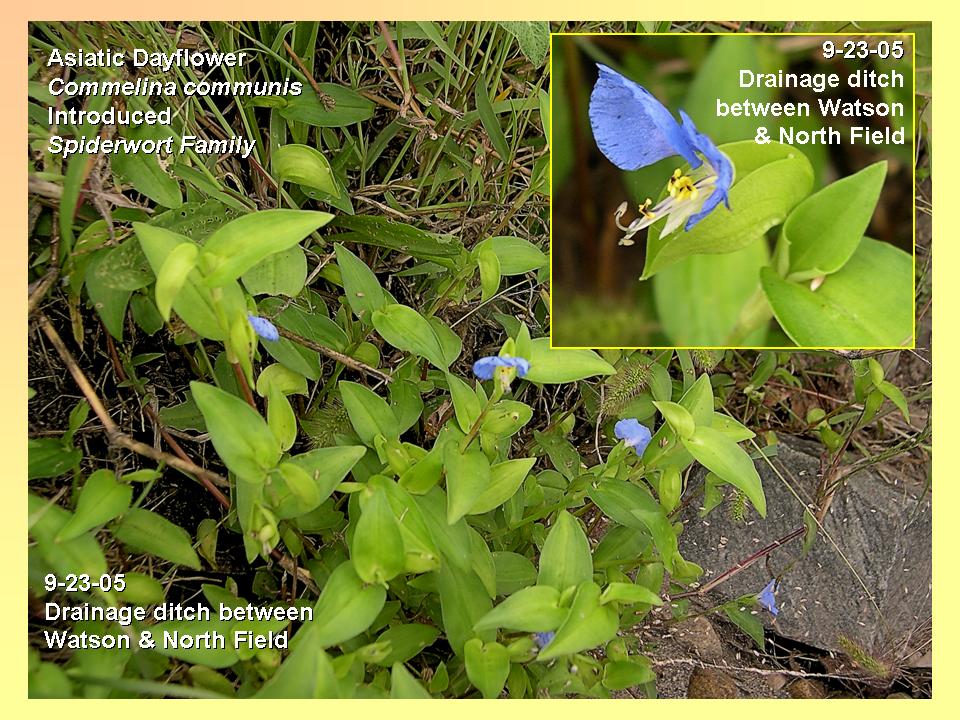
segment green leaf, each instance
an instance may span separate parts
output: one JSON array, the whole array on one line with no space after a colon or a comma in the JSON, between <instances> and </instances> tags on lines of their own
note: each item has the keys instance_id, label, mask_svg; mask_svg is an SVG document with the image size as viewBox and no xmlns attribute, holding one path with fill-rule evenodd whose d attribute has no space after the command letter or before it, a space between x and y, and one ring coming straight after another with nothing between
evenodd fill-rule
<instances>
[{"instance_id":1,"label":"green leaf","mask_svg":"<svg viewBox=\"0 0 960 720\"><path fill-rule=\"evenodd\" d=\"M163 207L174 208L183 203L179 182L168 174L159 162L159 155L142 152L119 152L111 155L111 168L116 175L130 183L138 191ZM134 126L121 127L121 135L131 140L163 140L171 135L170 129L157 125L142 124Z\"/></svg>"},{"instance_id":2,"label":"green leaf","mask_svg":"<svg viewBox=\"0 0 960 720\"><path fill-rule=\"evenodd\" d=\"M855 253L841 270L827 277L814 292L807 286L782 280L770 267L761 269L762 286L775 316L786 334L801 347L891 348L911 345L913 338L914 275L911 256L889 244L864 237Z\"/></svg>"},{"instance_id":3,"label":"green leaf","mask_svg":"<svg viewBox=\"0 0 960 720\"><path fill-rule=\"evenodd\" d=\"M403 571L405 562L403 539L395 517L383 491L374 491L370 497L366 499L354 533L351 549L351 558L359 578L365 582L384 585Z\"/></svg>"},{"instance_id":4,"label":"green leaf","mask_svg":"<svg viewBox=\"0 0 960 720\"><path fill-rule=\"evenodd\" d=\"M190 273L173 300L173 308L189 327L203 337L215 340L223 340L227 335L220 326L210 289L203 284L199 271ZM155 273L159 274L169 256L176 248L185 243L194 243L184 235L163 228L136 222L132 224L144 253ZM239 302L245 304L242 291L236 284L228 284L221 289L226 299L233 303Z\"/></svg>"},{"instance_id":5,"label":"green leaf","mask_svg":"<svg viewBox=\"0 0 960 720\"><path fill-rule=\"evenodd\" d=\"M448 642L455 653L459 656L463 656L464 646L468 640L474 637L474 625L493 607L490 598L480 579L472 569L460 569L455 563L444 561L437 573L437 577L444 631ZM492 640L495 636L494 631L480 631L475 634L482 640Z\"/></svg>"},{"instance_id":6,"label":"green leaf","mask_svg":"<svg viewBox=\"0 0 960 720\"><path fill-rule=\"evenodd\" d=\"M736 325L742 308L759 288L759 269L768 263L768 252L765 238L761 238L741 249L730 253L709 255L690 255L659 271L653 278L653 289L659 320L671 343L678 346L721 346L727 344L729 335ZM767 328L763 327L744 338L742 345L763 345Z\"/></svg>"},{"instance_id":7,"label":"green leaf","mask_svg":"<svg viewBox=\"0 0 960 720\"><path fill-rule=\"evenodd\" d=\"M87 531L100 526L123 513L129 507L132 497L132 489L130 485L117 482L112 471L103 469L90 474L79 495L75 512L56 535L58 541L69 540Z\"/></svg>"},{"instance_id":8,"label":"green leaf","mask_svg":"<svg viewBox=\"0 0 960 720\"><path fill-rule=\"evenodd\" d=\"M298 144L289 144L277 148L272 155L271 161L274 174L279 181L288 181L298 184L308 196L352 214L353 207L348 194L334 173L327 158L316 148Z\"/></svg>"},{"instance_id":9,"label":"green leaf","mask_svg":"<svg viewBox=\"0 0 960 720\"><path fill-rule=\"evenodd\" d=\"M757 617L747 610L743 609L744 601L749 599L739 599L727 603L722 606L723 611L731 621L752 638L758 647L762 650L765 646L763 625Z\"/></svg>"},{"instance_id":10,"label":"green leaf","mask_svg":"<svg viewBox=\"0 0 960 720\"><path fill-rule=\"evenodd\" d=\"M480 514L488 512L500 506L512 497L520 487L536 461L536 458L517 458L493 465L490 469L490 475L489 482L472 504L468 514Z\"/></svg>"},{"instance_id":11,"label":"green leaf","mask_svg":"<svg viewBox=\"0 0 960 720\"><path fill-rule=\"evenodd\" d=\"M88 267L88 278L93 276L106 287L116 290L134 291L147 286L153 281L154 275L138 241L134 238L130 238L122 243L108 250L101 261L92 270Z\"/></svg>"},{"instance_id":12,"label":"green leaf","mask_svg":"<svg viewBox=\"0 0 960 720\"><path fill-rule=\"evenodd\" d=\"M266 257L299 244L305 237L330 221L334 216L324 212L284 209L273 209L259 211L242 216L217 229L207 240L201 253L200 266L209 269L205 278L206 286L217 287L236 279Z\"/></svg>"},{"instance_id":13,"label":"green leaf","mask_svg":"<svg viewBox=\"0 0 960 720\"><path fill-rule=\"evenodd\" d=\"M693 415L684 407L678 403L662 401L653 401L654 405L677 435L682 438L689 438L694 434L695 428L695 421Z\"/></svg>"},{"instance_id":14,"label":"green leaf","mask_svg":"<svg viewBox=\"0 0 960 720\"><path fill-rule=\"evenodd\" d=\"M493 147L503 162L508 163L511 158L511 153L502 129L494 111L482 78L475 84L474 95L477 110L483 127L487 134Z\"/></svg>"},{"instance_id":15,"label":"green leaf","mask_svg":"<svg viewBox=\"0 0 960 720\"><path fill-rule=\"evenodd\" d=\"M656 681L656 676L652 669L641 661L642 657L625 660L612 660L605 663L603 669L603 676L601 682L604 688L616 691Z\"/></svg>"},{"instance_id":16,"label":"green leaf","mask_svg":"<svg viewBox=\"0 0 960 720\"><path fill-rule=\"evenodd\" d=\"M61 475L78 466L83 457L82 450L72 446L65 446L61 440L56 438L30 438L28 442L28 479L51 478Z\"/></svg>"},{"instance_id":17,"label":"green leaf","mask_svg":"<svg viewBox=\"0 0 960 720\"><path fill-rule=\"evenodd\" d=\"M603 604L614 601L629 604L642 603L661 606L663 602L660 596L645 587L631 583L619 582L614 582L609 584L600 597L600 603Z\"/></svg>"},{"instance_id":18,"label":"green leaf","mask_svg":"<svg viewBox=\"0 0 960 720\"><path fill-rule=\"evenodd\" d=\"M480 427L483 432L491 433L501 438L510 437L514 435L532 419L533 409L524 403L512 400L501 400L489 409Z\"/></svg>"},{"instance_id":19,"label":"green leaf","mask_svg":"<svg viewBox=\"0 0 960 720\"><path fill-rule=\"evenodd\" d=\"M461 454L457 442L449 442L444 449L444 468L446 475L447 497L447 522L452 525L469 512L490 483L491 473L490 463L485 454L479 449L473 449Z\"/></svg>"},{"instance_id":20,"label":"green leaf","mask_svg":"<svg viewBox=\"0 0 960 720\"><path fill-rule=\"evenodd\" d=\"M489 237L477 244L473 250L478 256L485 251L492 251L499 261L500 273L508 276L521 274L539 269L548 263L548 256L536 246L530 242L521 238L510 236Z\"/></svg>"},{"instance_id":21,"label":"green leaf","mask_svg":"<svg viewBox=\"0 0 960 720\"><path fill-rule=\"evenodd\" d=\"M97 538L92 532L81 535L68 541L58 542L56 536L70 519L71 513L45 499L28 493L28 523L29 533L38 543L37 547L43 560L56 572L62 575L70 573L85 573L93 577L98 577L107 571L107 564Z\"/></svg>"},{"instance_id":22,"label":"green leaf","mask_svg":"<svg viewBox=\"0 0 960 720\"><path fill-rule=\"evenodd\" d=\"M524 379L539 384L548 384L565 383L601 375L610 375L616 372L615 368L604 360L593 350L550 350L550 338L535 338L531 342L530 369Z\"/></svg>"},{"instance_id":23,"label":"green leaf","mask_svg":"<svg viewBox=\"0 0 960 720\"><path fill-rule=\"evenodd\" d=\"M538 660L544 661L595 647L612 639L616 634L619 625L617 613L608 606L599 604L600 589L594 582L584 582L579 585L568 615L551 642L538 653Z\"/></svg>"},{"instance_id":24,"label":"green leaf","mask_svg":"<svg viewBox=\"0 0 960 720\"><path fill-rule=\"evenodd\" d=\"M413 353L426 359L441 370L446 370L449 364L446 360L442 347L433 326L417 311L405 305L391 304L373 313L372 320L375 329L385 340L398 349Z\"/></svg>"},{"instance_id":25,"label":"green leaf","mask_svg":"<svg viewBox=\"0 0 960 720\"><path fill-rule=\"evenodd\" d=\"M341 272L344 290L344 297L356 316L360 319L369 322L373 313L384 308L387 302L385 294L378 280L367 264L338 242L335 246L336 260Z\"/></svg>"},{"instance_id":26,"label":"green leaf","mask_svg":"<svg viewBox=\"0 0 960 720\"><path fill-rule=\"evenodd\" d=\"M478 638L473 638L464 645L464 658L467 675L471 683L480 690L484 698L488 699L497 698L500 694L509 674L510 668L510 657L506 648L496 642L484 642Z\"/></svg>"},{"instance_id":27,"label":"green leaf","mask_svg":"<svg viewBox=\"0 0 960 720\"><path fill-rule=\"evenodd\" d=\"M692 456L705 467L726 482L741 490L747 497L762 517L766 517L766 503L760 478L749 455L724 433L711 427L698 426L690 438L681 438L683 445Z\"/></svg>"},{"instance_id":28,"label":"green leaf","mask_svg":"<svg viewBox=\"0 0 960 720\"><path fill-rule=\"evenodd\" d=\"M339 381L339 387L342 400L353 426L361 440L369 447L375 447L375 439L379 434L388 439L398 439L399 435L396 417L385 400L366 387L349 381Z\"/></svg>"},{"instance_id":29,"label":"green leaf","mask_svg":"<svg viewBox=\"0 0 960 720\"><path fill-rule=\"evenodd\" d=\"M374 106L372 102L350 88L330 83L318 83L319 88L325 97L321 100L310 87L306 87L301 95L284 99L285 103L278 111L287 121L300 122L319 127L343 127L369 119L373 116Z\"/></svg>"},{"instance_id":30,"label":"green leaf","mask_svg":"<svg viewBox=\"0 0 960 720\"><path fill-rule=\"evenodd\" d=\"M410 673L402 663L397 662L393 664L391 671L391 687L390 691L392 699L429 699L432 697L414 677Z\"/></svg>"},{"instance_id":31,"label":"green leaf","mask_svg":"<svg viewBox=\"0 0 960 720\"><path fill-rule=\"evenodd\" d=\"M713 418L711 426L728 436L732 440L739 443L755 437L755 433L735 419L723 413L718 412L714 412Z\"/></svg>"},{"instance_id":32,"label":"green leaf","mask_svg":"<svg viewBox=\"0 0 960 720\"><path fill-rule=\"evenodd\" d=\"M462 341L458 335L438 317L432 316L428 320L436 336L440 346L445 367L452 365L459 357L462 351Z\"/></svg>"},{"instance_id":33,"label":"green leaf","mask_svg":"<svg viewBox=\"0 0 960 720\"><path fill-rule=\"evenodd\" d=\"M899 388L884 379L877 386L877 390L892 402L900 411L907 423L910 421L909 411L906 400L902 392Z\"/></svg>"},{"instance_id":34,"label":"green leaf","mask_svg":"<svg viewBox=\"0 0 960 720\"><path fill-rule=\"evenodd\" d=\"M449 387L455 411L457 423L463 432L467 433L480 416L481 410L481 403L473 389L457 376L445 373L446 380Z\"/></svg>"},{"instance_id":35,"label":"green leaf","mask_svg":"<svg viewBox=\"0 0 960 720\"><path fill-rule=\"evenodd\" d=\"M165 560L197 570L201 568L200 560L193 548L191 539L185 530L154 512L140 508L135 508L128 511L112 529L113 535L124 544L138 551L154 555Z\"/></svg>"},{"instance_id":36,"label":"green leaf","mask_svg":"<svg viewBox=\"0 0 960 720\"><path fill-rule=\"evenodd\" d=\"M302 247L294 246L264 258L240 276L244 286L251 295L283 295L289 297L295 297L303 290L307 273L307 259Z\"/></svg>"},{"instance_id":37,"label":"green leaf","mask_svg":"<svg viewBox=\"0 0 960 720\"><path fill-rule=\"evenodd\" d=\"M318 504L327 499L346 475L366 453L366 448L358 446L336 446L338 447L319 448L306 453L290 457L287 461L306 471L316 484L319 496Z\"/></svg>"},{"instance_id":38,"label":"green leaf","mask_svg":"<svg viewBox=\"0 0 960 720\"><path fill-rule=\"evenodd\" d=\"M211 385L194 381L189 384L193 397L203 416L212 442L220 457L229 469L240 477L250 482L260 483L264 480L266 472L276 465L282 452L279 443L262 417L244 401Z\"/></svg>"},{"instance_id":39,"label":"green leaf","mask_svg":"<svg viewBox=\"0 0 960 720\"><path fill-rule=\"evenodd\" d=\"M592 558L588 540L578 520L565 510L560 512L556 520L548 533L540 555L538 584L551 586L562 592L568 588L591 580L593 573Z\"/></svg>"},{"instance_id":40,"label":"green leaf","mask_svg":"<svg viewBox=\"0 0 960 720\"><path fill-rule=\"evenodd\" d=\"M88 261L85 282L85 286L91 303L103 322L109 333L118 340L122 340L125 314L131 295L131 291L115 289L105 282L104 275L100 270L100 266L108 259L111 251L107 249L95 251Z\"/></svg>"},{"instance_id":41,"label":"green leaf","mask_svg":"<svg viewBox=\"0 0 960 720\"><path fill-rule=\"evenodd\" d=\"M155 296L158 310L165 322L169 320L172 307L180 290L195 267L199 253L198 246L188 241L179 244L170 251L158 273L155 288Z\"/></svg>"},{"instance_id":42,"label":"green leaf","mask_svg":"<svg viewBox=\"0 0 960 720\"><path fill-rule=\"evenodd\" d=\"M478 631L501 628L523 632L545 632L555 630L565 620L568 610L559 606L561 592L551 585L534 585L517 591L511 595L485 615L473 627Z\"/></svg>"},{"instance_id":43,"label":"green leaf","mask_svg":"<svg viewBox=\"0 0 960 720\"><path fill-rule=\"evenodd\" d=\"M529 559L517 553L508 551L496 551L492 553L495 565L496 579L496 596L503 596L512 594L521 589L535 584L537 579L537 571Z\"/></svg>"},{"instance_id":44,"label":"green leaf","mask_svg":"<svg viewBox=\"0 0 960 720\"><path fill-rule=\"evenodd\" d=\"M387 591L380 585L364 585L350 562L343 562L334 569L322 590L320 597L314 607L314 617L304 625L305 633L299 633L294 639L294 644L301 642L324 648L340 644L360 634L372 624L384 606Z\"/></svg>"},{"instance_id":45,"label":"green leaf","mask_svg":"<svg viewBox=\"0 0 960 720\"><path fill-rule=\"evenodd\" d=\"M548 22L542 21L501 21L499 24L516 38L522 53L533 65L538 67L543 64L548 54L550 46L550 27Z\"/></svg>"},{"instance_id":46,"label":"green leaf","mask_svg":"<svg viewBox=\"0 0 960 720\"><path fill-rule=\"evenodd\" d=\"M419 623L406 623L408 624L393 625L377 638L377 642L385 642L389 644L390 650L387 656L381 661L376 663L382 666L389 666L410 660L435 641L440 633L436 627Z\"/></svg>"},{"instance_id":47,"label":"green leaf","mask_svg":"<svg viewBox=\"0 0 960 720\"><path fill-rule=\"evenodd\" d=\"M207 646L199 642L190 647L183 646L165 646L158 642L155 650L160 656L172 657L187 663L202 665L211 668L225 668L236 664L240 658L230 640L222 648L215 645ZM219 632L228 638L232 638L235 622L221 621L214 616L211 620L177 620L161 622L150 627L154 638L162 638L164 633L178 633L182 636L192 636L196 634L208 632Z\"/></svg>"},{"instance_id":48,"label":"green leaf","mask_svg":"<svg viewBox=\"0 0 960 720\"><path fill-rule=\"evenodd\" d=\"M298 394L305 396L309 395L308 385L305 377L301 374L291 370L279 363L275 363L264 368L257 377L255 389L258 395L266 397L270 389L274 387L285 395Z\"/></svg>"},{"instance_id":49,"label":"green leaf","mask_svg":"<svg viewBox=\"0 0 960 720\"><path fill-rule=\"evenodd\" d=\"M780 241L786 244L789 258L788 280L801 281L833 273L842 268L854 253L870 222L886 176L887 162L883 161L873 164L854 174L836 181L807 198L792 211L783 226Z\"/></svg>"},{"instance_id":50,"label":"green leaf","mask_svg":"<svg viewBox=\"0 0 960 720\"><path fill-rule=\"evenodd\" d=\"M485 302L494 296L498 291L501 279L501 270L499 260L496 254L491 249L482 249L476 254L481 284L481 302Z\"/></svg>"},{"instance_id":51,"label":"green leaf","mask_svg":"<svg viewBox=\"0 0 960 720\"><path fill-rule=\"evenodd\" d=\"M591 499L608 517L621 525L650 532L661 560L668 571L673 572L673 561L678 551L678 547L676 534L662 507L650 494L647 490L627 481L617 480L602 480L587 493Z\"/></svg>"},{"instance_id":52,"label":"green leaf","mask_svg":"<svg viewBox=\"0 0 960 720\"><path fill-rule=\"evenodd\" d=\"M291 652L276 671L254 697L261 699L310 699L337 698L340 694L334 668L321 645L312 643L300 643Z\"/></svg>"},{"instance_id":53,"label":"green leaf","mask_svg":"<svg viewBox=\"0 0 960 720\"><path fill-rule=\"evenodd\" d=\"M417 21L416 24L424 34L433 43L437 46L450 61L458 66L467 73L471 72L460 57L458 53L447 43L437 22L431 22Z\"/></svg>"},{"instance_id":54,"label":"green leaf","mask_svg":"<svg viewBox=\"0 0 960 720\"><path fill-rule=\"evenodd\" d=\"M455 236L431 233L409 225L397 222L387 217L365 216L338 216L330 225L349 231L335 236L335 240L341 243L353 242L383 247L402 253L409 254L421 260L436 262L450 269L458 269L451 258L458 258L463 251L463 246Z\"/></svg>"},{"instance_id":55,"label":"green leaf","mask_svg":"<svg viewBox=\"0 0 960 720\"><path fill-rule=\"evenodd\" d=\"M813 181L813 171L808 159L797 149L776 143L759 146L751 140L723 145L719 148L729 156L735 167L736 180L729 193L730 210L721 205L689 231L682 228L663 238L659 237L662 220L655 223L649 232L647 253L642 279L647 279L669 265L689 255L730 253L745 248L764 236L769 229L783 222L789 213L810 191Z\"/></svg>"}]
</instances>

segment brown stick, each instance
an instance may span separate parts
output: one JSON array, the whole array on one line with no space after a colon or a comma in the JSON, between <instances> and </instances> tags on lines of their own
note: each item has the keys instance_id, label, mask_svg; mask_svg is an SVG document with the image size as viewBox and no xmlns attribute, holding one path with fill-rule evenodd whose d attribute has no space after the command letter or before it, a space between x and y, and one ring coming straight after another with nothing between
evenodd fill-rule
<instances>
[{"instance_id":1,"label":"brown stick","mask_svg":"<svg viewBox=\"0 0 960 720\"><path fill-rule=\"evenodd\" d=\"M59 234L57 217L55 213L52 224L52 237L50 247L50 264L45 274L35 286L28 299L28 316L32 314L51 288L59 275L60 270L59 249Z\"/></svg>"},{"instance_id":2,"label":"brown stick","mask_svg":"<svg viewBox=\"0 0 960 720\"><path fill-rule=\"evenodd\" d=\"M278 326L279 334L284 337L302 346L315 351L356 371L374 376L386 382L392 382L392 376L349 356L329 348L283 328Z\"/></svg>"},{"instance_id":3,"label":"brown stick","mask_svg":"<svg viewBox=\"0 0 960 720\"><path fill-rule=\"evenodd\" d=\"M768 555L778 548L798 537L803 535L806 527L800 527L755 552L739 563L725 571L709 582L694 590L671 596L671 600L694 596L703 595L719 585L733 577Z\"/></svg>"},{"instance_id":4,"label":"brown stick","mask_svg":"<svg viewBox=\"0 0 960 720\"><path fill-rule=\"evenodd\" d=\"M134 452L175 468L195 477L206 486L229 487L229 482L221 476L174 455L164 452L142 442L136 440L125 434L112 419L89 381L47 317L41 313L38 317L39 325L57 351L82 393L101 422L111 444L126 448Z\"/></svg>"},{"instance_id":5,"label":"brown stick","mask_svg":"<svg viewBox=\"0 0 960 720\"><path fill-rule=\"evenodd\" d=\"M229 481L218 474L200 467L188 460L159 450L126 435L112 419L84 373L48 318L41 313L38 317L38 323L60 356L87 401L102 424L111 444L128 449L136 453L173 467L197 478L226 510L230 508L230 502L217 487L229 487ZM314 593L319 591L309 572L298 566L294 560L274 548L271 552L271 557L280 564L283 569L298 576Z\"/></svg>"}]
</instances>

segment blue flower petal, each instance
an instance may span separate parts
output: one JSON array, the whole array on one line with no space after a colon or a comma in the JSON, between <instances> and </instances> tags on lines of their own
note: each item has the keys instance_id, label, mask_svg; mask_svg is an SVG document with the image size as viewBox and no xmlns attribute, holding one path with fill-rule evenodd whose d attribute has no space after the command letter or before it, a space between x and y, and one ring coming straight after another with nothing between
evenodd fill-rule
<instances>
[{"instance_id":1,"label":"blue flower petal","mask_svg":"<svg viewBox=\"0 0 960 720\"><path fill-rule=\"evenodd\" d=\"M709 137L699 132L692 120L682 109L680 112L683 122L682 128L693 146L704 156L717 175L717 179L710 194L699 211L688 218L684 229L688 231L711 212L723 201L729 210L729 200L728 193L734 178L734 169L732 163L716 146Z\"/></svg>"},{"instance_id":2,"label":"blue flower petal","mask_svg":"<svg viewBox=\"0 0 960 720\"><path fill-rule=\"evenodd\" d=\"M473 364L473 371L476 377L482 380L492 380L495 372L496 368L504 365L503 359L497 356L487 356L479 359Z\"/></svg>"},{"instance_id":3,"label":"blue flower petal","mask_svg":"<svg viewBox=\"0 0 960 720\"><path fill-rule=\"evenodd\" d=\"M492 380L497 367L511 367L515 368L519 377L524 377L529 370L530 366L529 361L521 357L486 356L479 359L473 364L473 371L476 377L482 380Z\"/></svg>"},{"instance_id":4,"label":"blue flower petal","mask_svg":"<svg viewBox=\"0 0 960 720\"><path fill-rule=\"evenodd\" d=\"M248 319L256 334L262 339L270 341L278 341L280 337L279 332L275 325L270 321L266 319L252 314L248 314Z\"/></svg>"},{"instance_id":5,"label":"blue flower petal","mask_svg":"<svg viewBox=\"0 0 960 720\"><path fill-rule=\"evenodd\" d=\"M775 591L777 586L776 579L770 581L766 587L761 592L758 596L758 601L761 606L768 611L775 617L779 614L779 610L776 604Z\"/></svg>"},{"instance_id":6,"label":"blue flower petal","mask_svg":"<svg viewBox=\"0 0 960 720\"><path fill-rule=\"evenodd\" d=\"M544 648L555 638L555 632L551 631L539 632L534 633L534 641L540 650Z\"/></svg>"},{"instance_id":7,"label":"blue flower petal","mask_svg":"<svg viewBox=\"0 0 960 720\"><path fill-rule=\"evenodd\" d=\"M511 365L516 368L518 377L523 377L528 373L530 366L529 361L521 357L511 357L509 358L501 358L508 362Z\"/></svg>"},{"instance_id":8,"label":"blue flower petal","mask_svg":"<svg viewBox=\"0 0 960 720\"><path fill-rule=\"evenodd\" d=\"M599 76L592 92L589 107L589 118L598 147L613 164L625 170L635 170L671 156L681 155L694 169L702 164L689 137L667 108L646 89L604 65L598 64Z\"/></svg>"},{"instance_id":9,"label":"blue flower petal","mask_svg":"<svg viewBox=\"0 0 960 720\"><path fill-rule=\"evenodd\" d=\"M635 418L629 418L618 421L615 425L614 433L617 438L625 441L626 445L634 448L638 456L641 456L652 439L652 431L643 425Z\"/></svg>"}]
</instances>

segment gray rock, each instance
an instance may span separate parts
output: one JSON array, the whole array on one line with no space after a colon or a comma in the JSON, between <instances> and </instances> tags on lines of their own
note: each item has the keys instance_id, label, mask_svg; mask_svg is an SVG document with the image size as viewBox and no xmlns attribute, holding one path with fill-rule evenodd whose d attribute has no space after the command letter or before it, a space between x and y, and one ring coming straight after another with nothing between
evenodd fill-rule
<instances>
[{"instance_id":1,"label":"gray rock","mask_svg":"<svg viewBox=\"0 0 960 720\"><path fill-rule=\"evenodd\" d=\"M700 658L707 661L715 662L721 659L723 655L723 648L719 635L706 617L699 615L678 624L672 632L673 638L686 650L693 653Z\"/></svg>"},{"instance_id":2,"label":"gray rock","mask_svg":"<svg viewBox=\"0 0 960 720\"><path fill-rule=\"evenodd\" d=\"M868 654L905 657L929 635L931 612L931 504L929 494L919 499L903 485L893 486L869 469L852 476L838 492L824 522L826 533L819 532L812 552L789 567L800 555L802 539L794 540L712 590L710 601L721 601L760 592L776 574L784 573L777 595L780 612L775 620L767 610L755 609L765 624L780 634L827 650L850 651L850 642ZM803 524L804 503L812 502L820 469L820 459L780 444L778 456L772 459L783 480L764 462L757 463L767 501L768 513L765 520L749 509L745 523L734 520L728 504L721 505L705 518L699 518L699 508L691 506L683 515L684 531L680 537L681 554L705 569L702 585ZM693 474L693 488L704 478L702 468Z\"/></svg>"}]
</instances>

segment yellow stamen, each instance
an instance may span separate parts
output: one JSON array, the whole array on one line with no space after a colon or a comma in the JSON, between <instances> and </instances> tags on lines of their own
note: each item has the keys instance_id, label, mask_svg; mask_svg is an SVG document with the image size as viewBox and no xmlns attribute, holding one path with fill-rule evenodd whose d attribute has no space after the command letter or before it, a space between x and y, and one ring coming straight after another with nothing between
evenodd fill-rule
<instances>
[{"instance_id":1,"label":"yellow stamen","mask_svg":"<svg viewBox=\"0 0 960 720\"><path fill-rule=\"evenodd\" d=\"M652 200L648 197L643 204L639 208L639 212L644 218L648 219L652 219L656 217L655 213L649 210L649 209L652 204Z\"/></svg>"},{"instance_id":2,"label":"yellow stamen","mask_svg":"<svg viewBox=\"0 0 960 720\"><path fill-rule=\"evenodd\" d=\"M681 170L677 168L668 182L668 190L671 197L676 197L681 201L696 198L699 192L691 177L682 174Z\"/></svg>"}]
</instances>

